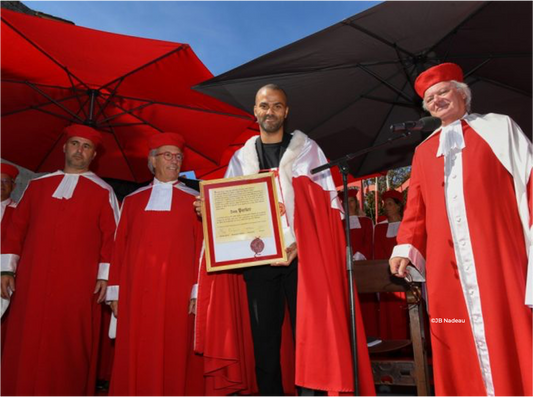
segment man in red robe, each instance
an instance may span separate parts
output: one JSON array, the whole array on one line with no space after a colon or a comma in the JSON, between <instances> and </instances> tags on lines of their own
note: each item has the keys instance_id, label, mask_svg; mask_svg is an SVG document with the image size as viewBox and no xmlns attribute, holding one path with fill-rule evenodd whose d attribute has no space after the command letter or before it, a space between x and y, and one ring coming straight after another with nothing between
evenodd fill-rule
<instances>
[{"instance_id":1,"label":"man in red robe","mask_svg":"<svg viewBox=\"0 0 533 397\"><path fill-rule=\"evenodd\" d=\"M470 114L471 91L463 81L463 72L457 64L445 63L431 68L420 74L415 83L416 92L423 98L425 108L434 116L442 119L442 127L417 147L414 157L406 211L397 238L398 243L390 260L391 272L403 278L408 263L426 273L436 395L532 395L532 311L524 305L528 259L531 255L532 146L528 138L508 116L493 114Z\"/></svg>"},{"instance_id":2,"label":"man in red robe","mask_svg":"<svg viewBox=\"0 0 533 397\"><path fill-rule=\"evenodd\" d=\"M107 298L117 319L117 330L114 361L109 395L203 395L203 369L201 357L193 353L194 316L199 258L203 240L201 224L192 205L198 192L177 181L183 159L184 139L177 133L161 133L150 137L149 168L156 174L153 183L136 191L125 198L117 231Z\"/></svg>"},{"instance_id":3,"label":"man in red robe","mask_svg":"<svg viewBox=\"0 0 533 397\"><path fill-rule=\"evenodd\" d=\"M13 215L9 233L2 245L1 264L2 268L1 297L8 300L12 292L5 346L2 358L1 391L3 395L89 395L94 393L100 319L100 304L105 298L110 259L118 214L118 205L111 187L89 170L103 136L97 131L84 125L72 125L65 129L67 140L63 147L65 154L65 169L31 181Z\"/></svg>"},{"instance_id":4,"label":"man in red robe","mask_svg":"<svg viewBox=\"0 0 533 397\"><path fill-rule=\"evenodd\" d=\"M1 224L1 237L2 243L8 234L8 232L12 215L16 207L16 203L11 198L11 194L15 187L15 181L19 173L18 168L10 164L2 163L1 168L1 214L0 218ZM4 318L4 313L9 304L9 300L2 298L1 307L1 314L2 318L1 323L1 350L3 353L3 350L7 328L6 329L7 323L6 319L7 315Z\"/></svg>"},{"instance_id":5,"label":"man in red robe","mask_svg":"<svg viewBox=\"0 0 533 397\"><path fill-rule=\"evenodd\" d=\"M352 391L354 387L352 360L349 332L345 247L340 207L335 187L329 170L312 176L310 170L327 162L326 158L316 143L299 130L286 135L283 125L288 113L287 97L282 89L275 85L268 85L258 90L254 110L260 129L260 137L252 137L233 157L228 167L226 177L258 174L262 169L275 169L278 176L278 194L286 211L284 218L284 236L288 258L286 262L250 268L243 271L247 289L243 292L241 274L233 273L208 274L202 269L199 285L196 349L204 354L210 393L220 394L239 391L254 391L254 378L248 366L255 361L255 369L260 395L280 395L284 393L280 350L285 308L289 309L291 321L295 327L295 378L288 381L304 388L335 393ZM362 321L359 314L356 319L358 332L359 392L366 395L375 393ZM250 337L251 326L254 354L250 361L245 340ZM241 311L243 301L250 314Z\"/></svg>"}]
</instances>

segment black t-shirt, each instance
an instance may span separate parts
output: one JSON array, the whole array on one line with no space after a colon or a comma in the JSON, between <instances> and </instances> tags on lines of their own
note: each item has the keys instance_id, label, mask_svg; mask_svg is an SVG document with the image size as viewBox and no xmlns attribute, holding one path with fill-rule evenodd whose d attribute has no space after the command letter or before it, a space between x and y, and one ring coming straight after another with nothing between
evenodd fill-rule
<instances>
[{"instance_id":1,"label":"black t-shirt","mask_svg":"<svg viewBox=\"0 0 533 397\"><path fill-rule=\"evenodd\" d=\"M263 154L262 168L264 169L279 168L280 158L281 142L270 144L262 144Z\"/></svg>"},{"instance_id":2,"label":"black t-shirt","mask_svg":"<svg viewBox=\"0 0 533 397\"><path fill-rule=\"evenodd\" d=\"M290 143L292 136L289 134L284 134L281 142L270 144L263 143L259 137L256 142L256 148L259 160L260 170L265 170L273 168L279 168L280 161L283 155ZM297 256L288 267L284 266L255 266L244 268L243 272L244 278L247 283L251 282L279 279L279 274L289 275L296 274L296 271L298 260Z\"/></svg>"},{"instance_id":3,"label":"black t-shirt","mask_svg":"<svg viewBox=\"0 0 533 397\"><path fill-rule=\"evenodd\" d=\"M288 134L284 134L282 141L277 143L269 144L262 143L260 137L256 142L256 147L259 159L260 168L264 170L265 169L278 168L280 163L281 158L289 145L292 136Z\"/></svg>"}]
</instances>

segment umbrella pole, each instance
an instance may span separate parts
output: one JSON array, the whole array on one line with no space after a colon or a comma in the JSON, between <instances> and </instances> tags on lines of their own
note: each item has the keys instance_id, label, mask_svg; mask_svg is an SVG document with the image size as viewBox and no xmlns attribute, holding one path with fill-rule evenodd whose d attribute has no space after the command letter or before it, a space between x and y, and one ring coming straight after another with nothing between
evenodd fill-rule
<instances>
[{"instance_id":1,"label":"umbrella pole","mask_svg":"<svg viewBox=\"0 0 533 397\"><path fill-rule=\"evenodd\" d=\"M90 102L89 115L88 119L89 125L93 125L94 123L93 116L94 118L94 107L96 98L99 94L98 90L92 89L88 89L87 93L90 97Z\"/></svg>"},{"instance_id":2,"label":"umbrella pole","mask_svg":"<svg viewBox=\"0 0 533 397\"><path fill-rule=\"evenodd\" d=\"M358 362L357 347L357 332L356 323L355 300L353 273L353 258L350 234L349 210L348 195L348 176L349 168L346 160L338 165L343 180L344 198L343 202L345 217L344 221L346 242L346 260L348 277L349 291L350 320L351 340L353 365L354 387L354 395L359 396Z\"/></svg>"}]
</instances>

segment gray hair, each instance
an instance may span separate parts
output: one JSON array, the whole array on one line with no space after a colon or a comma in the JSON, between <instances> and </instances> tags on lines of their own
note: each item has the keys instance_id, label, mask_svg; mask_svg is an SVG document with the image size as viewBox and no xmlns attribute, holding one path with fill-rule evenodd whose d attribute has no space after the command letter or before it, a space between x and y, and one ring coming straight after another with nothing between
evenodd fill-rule
<instances>
[{"instance_id":1,"label":"gray hair","mask_svg":"<svg viewBox=\"0 0 533 397\"><path fill-rule=\"evenodd\" d=\"M460 82L456 81L454 80L449 81L453 84L455 89L464 94L465 98L465 105L467 113L470 113L471 109L471 105L472 95L471 90L467 84L462 82ZM425 100L423 100L422 106L425 111L428 111Z\"/></svg>"},{"instance_id":2,"label":"gray hair","mask_svg":"<svg viewBox=\"0 0 533 397\"><path fill-rule=\"evenodd\" d=\"M150 159L150 157L155 157L157 153L157 149L151 149L148 156L148 167L151 173L155 175L155 170Z\"/></svg>"}]
</instances>

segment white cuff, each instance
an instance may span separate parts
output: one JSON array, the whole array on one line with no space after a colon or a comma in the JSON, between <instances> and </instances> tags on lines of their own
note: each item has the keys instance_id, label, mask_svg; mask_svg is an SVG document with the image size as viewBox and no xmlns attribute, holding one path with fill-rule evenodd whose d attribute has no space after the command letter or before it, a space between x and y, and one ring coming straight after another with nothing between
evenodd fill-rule
<instances>
[{"instance_id":1,"label":"white cuff","mask_svg":"<svg viewBox=\"0 0 533 397\"><path fill-rule=\"evenodd\" d=\"M109 272L110 264L108 263L100 263L98 272L97 277L98 280L105 280L107 281L109 276Z\"/></svg>"},{"instance_id":2,"label":"white cuff","mask_svg":"<svg viewBox=\"0 0 533 397\"><path fill-rule=\"evenodd\" d=\"M20 257L19 255L13 254L2 254L0 255L1 265L1 271L4 271L11 272L15 273L17 268Z\"/></svg>"},{"instance_id":3,"label":"white cuff","mask_svg":"<svg viewBox=\"0 0 533 397\"><path fill-rule=\"evenodd\" d=\"M111 315L110 325L109 328L108 335L110 339L116 339L117 321L117 319L113 313Z\"/></svg>"},{"instance_id":4,"label":"white cuff","mask_svg":"<svg viewBox=\"0 0 533 397\"><path fill-rule=\"evenodd\" d=\"M422 255L413 245L409 244L403 244L395 246L391 255L391 258L398 257L408 258L411 262L411 264L417 268L421 274L425 277L425 259Z\"/></svg>"},{"instance_id":5,"label":"white cuff","mask_svg":"<svg viewBox=\"0 0 533 397\"><path fill-rule=\"evenodd\" d=\"M107 286L106 299L106 301L118 301L119 297L119 286L117 285Z\"/></svg>"},{"instance_id":6,"label":"white cuff","mask_svg":"<svg viewBox=\"0 0 533 397\"><path fill-rule=\"evenodd\" d=\"M353 260L356 261L367 260L367 259L362 253L358 252L356 252L353 256Z\"/></svg>"},{"instance_id":7,"label":"white cuff","mask_svg":"<svg viewBox=\"0 0 533 397\"><path fill-rule=\"evenodd\" d=\"M197 299L198 291L198 284L194 284L191 291L190 298L191 299Z\"/></svg>"},{"instance_id":8,"label":"white cuff","mask_svg":"<svg viewBox=\"0 0 533 397\"><path fill-rule=\"evenodd\" d=\"M10 300L2 298L1 299L1 311L0 318L1 318L9 306L10 302Z\"/></svg>"}]
</instances>

